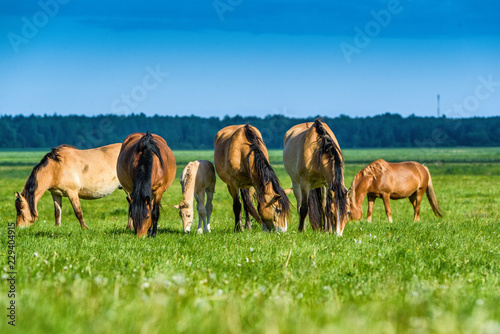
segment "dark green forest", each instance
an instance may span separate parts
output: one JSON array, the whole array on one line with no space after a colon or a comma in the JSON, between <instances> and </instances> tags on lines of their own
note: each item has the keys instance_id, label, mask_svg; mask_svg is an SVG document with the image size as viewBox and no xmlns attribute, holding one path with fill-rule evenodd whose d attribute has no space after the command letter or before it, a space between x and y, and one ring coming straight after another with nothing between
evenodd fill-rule
<instances>
[{"instance_id":1,"label":"dark green forest","mask_svg":"<svg viewBox=\"0 0 500 334\"><path fill-rule=\"evenodd\" d=\"M257 127L261 132L268 148L282 148L284 134L293 125L308 121L314 121L315 117L301 118L290 118L280 115L267 116L263 118L238 116L219 118L215 117L207 118L195 116L157 116L149 117L143 114L134 114L127 116L103 115L90 117L84 116L33 116L0 116L0 148L48 148L63 144L70 144L82 149L96 147L116 142L122 142L127 135L134 132L152 132L163 137L172 149L212 149L214 138L218 130L228 125L248 123ZM372 117L354 118L344 115L335 118L321 117L333 130L342 148L366 148L409 147L431 148L438 147L471 147L500 146L500 117L455 119L411 116L405 118L397 114L386 114Z\"/></svg>"}]
</instances>

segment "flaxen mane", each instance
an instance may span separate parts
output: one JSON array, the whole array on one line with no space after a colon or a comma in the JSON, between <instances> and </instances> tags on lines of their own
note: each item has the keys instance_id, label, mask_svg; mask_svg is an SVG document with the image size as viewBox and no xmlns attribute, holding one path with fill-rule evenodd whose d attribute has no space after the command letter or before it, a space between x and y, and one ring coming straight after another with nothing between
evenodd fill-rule
<instances>
[{"instance_id":1,"label":"flaxen mane","mask_svg":"<svg viewBox=\"0 0 500 334\"><path fill-rule=\"evenodd\" d=\"M280 197L278 201L284 214L289 216L290 212L290 202L285 192L279 183L279 180L277 176L263 152L261 148L265 145L262 140L254 130L253 131L247 123L244 127L245 135L250 144L250 152L247 158L253 153L254 157L254 168L257 174L259 192L258 190L258 202L262 204L264 201L264 189L269 182L271 182L274 192L278 194Z\"/></svg>"},{"instance_id":2,"label":"flaxen mane","mask_svg":"<svg viewBox=\"0 0 500 334\"><path fill-rule=\"evenodd\" d=\"M130 216L133 220L137 230L141 228L143 220L147 217L148 212L147 205L151 206L153 196L151 183L153 162L155 154L158 158L162 167L163 167L163 162L158 145L152 136L148 131L140 140L136 145L135 154L140 154L137 166L137 173L133 185L133 189L131 195L132 202L129 208ZM151 211L152 216L159 216L159 203L154 203L154 206Z\"/></svg>"},{"instance_id":3,"label":"flaxen mane","mask_svg":"<svg viewBox=\"0 0 500 334\"><path fill-rule=\"evenodd\" d=\"M328 185L335 194L335 204L340 217L344 217L347 213L347 197L344 188L345 188L344 184L343 167L344 163L342 154L340 148L330 135L328 133L319 119L316 119L313 125L318 135L319 159L319 164L321 164L322 157L326 155L330 161L333 160L334 166L333 170L334 174L334 179L331 185Z\"/></svg>"},{"instance_id":4,"label":"flaxen mane","mask_svg":"<svg viewBox=\"0 0 500 334\"><path fill-rule=\"evenodd\" d=\"M25 186L21 194L27 201L29 208L30 212L33 217L37 217L35 206L35 192L38 186L37 177L38 172L43 168L47 166L50 160L52 160L59 163L61 161L59 152L61 148L67 147L74 148L73 146L67 145L61 145L54 148L42 158L40 162L34 167L29 177L26 182ZM21 199L16 199L15 204L18 213L20 209Z\"/></svg>"}]
</instances>

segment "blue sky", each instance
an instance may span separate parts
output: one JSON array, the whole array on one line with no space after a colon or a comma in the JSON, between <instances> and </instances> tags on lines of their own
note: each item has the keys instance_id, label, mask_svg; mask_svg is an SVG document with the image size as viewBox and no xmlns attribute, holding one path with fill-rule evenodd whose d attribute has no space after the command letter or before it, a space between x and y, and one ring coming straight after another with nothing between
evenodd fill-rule
<instances>
[{"instance_id":1,"label":"blue sky","mask_svg":"<svg viewBox=\"0 0 500 334\"><path fill-rule=\"evenodd\" d=\"M500 116L500 1L480 1L359 1L353 2L323 1L227 0L141 1L51 0L31 1L4 0L0 4L0 88L2 99L0 114L123 114L143 112L148 115L194 115L206 116L283 114L290 117L337 116L341 114L353 116L369 116L389 112L403 115L436 116L436 94L441 96L441 112L450 117Z\"/></svg>"}]
</instances>

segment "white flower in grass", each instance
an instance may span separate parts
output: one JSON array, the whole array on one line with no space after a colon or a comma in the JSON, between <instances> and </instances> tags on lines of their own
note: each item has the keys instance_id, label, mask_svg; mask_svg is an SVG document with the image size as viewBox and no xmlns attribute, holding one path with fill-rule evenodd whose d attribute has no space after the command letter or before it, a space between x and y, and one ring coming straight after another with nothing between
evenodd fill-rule
<instances>
[{"instance_id":1,"label":"white flower in grass","mask_svg":"<svg viewBox=\"0 0 500 334\"><path fill-rule=\"evenodd\" d=\"M33 255L35 256L33 257L37 257L40 255L36 252L35 251Z\"/></svg>"}]
</instances>

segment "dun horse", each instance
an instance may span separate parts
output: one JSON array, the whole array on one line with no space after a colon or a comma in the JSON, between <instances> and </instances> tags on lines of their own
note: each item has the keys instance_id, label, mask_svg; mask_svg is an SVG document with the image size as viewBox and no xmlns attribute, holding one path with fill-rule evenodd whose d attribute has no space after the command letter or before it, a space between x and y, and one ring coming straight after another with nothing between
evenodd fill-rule
<instances>
[{"instance_id":1,"label":"dun horse","mask_svg":"<svg viewBox=\"0 0 500 334\"><path fill-rule=\"evenodd\" d=\"M171 185L175 177L176 171L176 161L172 152L163 138L154 134L146 133L133 133L126 138L122 145L117 164L117 173L120 183L124 189L129 195L127 198L129 202L129 222L131 219L136 235L141 238L147 233L151 236L155 237L157 232L157 224L160 214L160 205L163 194Z\"/></svg>"},{"instance_id":2,"label":"dun horse","mask_svg":"<svg viewBox=\"0 0 500 334\"><path fill-rule=\"evenodd\" d=\"M233 199L233 210L235 217L235 232L243 228L241 220L241 205L239 197L239 190L242 189L241 193L244 203L245 209L249 211L265 229L281 231L287 231L287 217L290 213L290 204L288 198L280 184L277 176L269 162L268 153L259 131L254 127L248 125L235 125L224 128L217 133L215 140L214 160L217 173L226 184ZM257 201L257 213L253 206L249 190L250 186L255 189Z\"/></svg>"},{"instance_id":3,"label":"dun horse","mask_svg":"<svg viewBox=\"0 0 500 334\"><path fill-rule=\"evenodd\" d=\"M305 219L308 214L311 225L314 230L323 229L331 233L334 220L336 234L341 236L348 218L347 190L344 185L343 166L343 158L341 150L333 133L329 127L317 119L314 123L304 123L296 125L287 131L285 135L283 156L284 166L292 181L294 194L297 200L297 206L300 218L299 223L299 231L305 231Z\"/></svg>"},{"instance_id":4,"label":"dun horse","mask_svg":"<svg viewBox=\"0 0 500 334\"><path fill-rule=\"evenodd\" d=\"M93 149L80 150L68 145L62 145L53 149L43 157L39 164L34 167L26 182L22 194L16 193L15 205L17 213L17 226L30 226L38 219L37 203L47 190L51 193L55 211L55 226L61 226L61 217L62 197L68 197L82 228L88 228L84 221L79 199L96 199L104 197L110 194L120 185L116 173L116 164L121 144L117 143Z\"/></svg>"},{"instance_id":5,"label":"dun horse","mask_svg":"<svg viewBox=\"0 0 500 334\"><path fill-rule=\"evenodd\" d=\"M433 211L436 216L442 217L442 213L433 189L431 177L428 168L416 162L389 163L384 160L380 159L371 163L356 174L352 183L349 195L351 199L351 218L359 221L362 217L362 204L365 196L368 196L368 209L367 220L371 222L373 206L376 198L382 198L389 221L392 222L390 203L390 199L396 199L409 198L414 208L414 221L420 220L420 205L425 192Z\"/></svg>"},{"instance_id":6,"label":"dun horse","mask_svg":"<svg viewBox=\"0 0 500 334\"><path fill-rule=\"evenodd\" d=\"M187 164L180 177L181 188L182 186L183 199L179 205L173 207L179 210L179 214L183 222L183 228L185 233L190 233L194 215L194 200L196 198L199 221L197 233L210 232L210 219L213 207L212 202L216 180L214 165L209 161L205 160L198 160ZM205 192L207 196L207 200L205 205ZM203 231L202 229L203 222Z\"/></svg>"}]
</instances>

